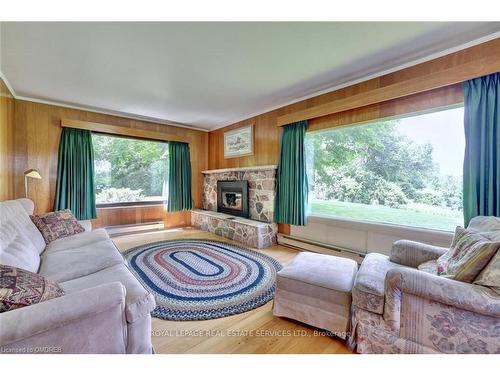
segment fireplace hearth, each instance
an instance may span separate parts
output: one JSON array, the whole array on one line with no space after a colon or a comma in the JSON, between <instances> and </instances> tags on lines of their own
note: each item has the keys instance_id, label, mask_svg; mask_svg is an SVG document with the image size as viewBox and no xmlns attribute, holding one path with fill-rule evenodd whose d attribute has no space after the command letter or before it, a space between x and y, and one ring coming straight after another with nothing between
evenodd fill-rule
<instances>
[{"instance_id":1,"label":"fireplace hearth","mask_svg":"<svg viewBox=\"0 0 500 375\"><path fill-rule=\"evenodd\" d=\"M249 214L248 203L248 180L240 180L238 181L217 181L217 211L220 212L241 217L248 218Z\"/></svg>"}]
</instances>

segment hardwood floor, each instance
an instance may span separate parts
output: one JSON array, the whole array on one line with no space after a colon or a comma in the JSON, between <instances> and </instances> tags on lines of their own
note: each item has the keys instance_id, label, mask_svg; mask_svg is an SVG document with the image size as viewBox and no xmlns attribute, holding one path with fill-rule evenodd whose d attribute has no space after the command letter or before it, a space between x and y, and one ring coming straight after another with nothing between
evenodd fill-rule
<instances>
[{"instance_id":1,"label":"hardwood floor","mask_svg":"<svg viewBox=\"0 0 500 375\"><path fill-rule=\"evenodd\" d=\"M272 314L272 301L256 309L243 313L223 318L204 321L176 322L153 318L152 329L152 340L156 353L217 353L221 354L234 353L260 354L273 353L346 354L350 352L342 340L326 336L324 332L291 320L277 317ZM181 238L212 239L231 243L235 243L216 235L190 228L182 228L148 233L134 234L112 238L121 251L149 242ZM284 265L292 260L298 251L278 245L260 251L275 258Z\"/></svg>"}]
</instances>

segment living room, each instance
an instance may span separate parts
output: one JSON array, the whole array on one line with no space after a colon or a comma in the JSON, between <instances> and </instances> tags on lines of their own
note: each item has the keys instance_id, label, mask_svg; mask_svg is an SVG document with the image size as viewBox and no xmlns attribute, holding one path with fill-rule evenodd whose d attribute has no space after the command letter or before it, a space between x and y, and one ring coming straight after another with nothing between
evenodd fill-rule
<instances>
[{"instance_id":1,"label":"living room","mask_svg":"<svg viewBox=\"0 0 500 375\"><path fill-rule=\"evenodd\" d=\"M0 346L1 354L157 354L259 354L347 354L423 354L500 354L500 99L500 22L493 20L402 22L342 20L294 22L186 22L108 18L77 23L62 15L57 22L36 18L35 22L0 17Z\"/></svg>"}]
</instances>

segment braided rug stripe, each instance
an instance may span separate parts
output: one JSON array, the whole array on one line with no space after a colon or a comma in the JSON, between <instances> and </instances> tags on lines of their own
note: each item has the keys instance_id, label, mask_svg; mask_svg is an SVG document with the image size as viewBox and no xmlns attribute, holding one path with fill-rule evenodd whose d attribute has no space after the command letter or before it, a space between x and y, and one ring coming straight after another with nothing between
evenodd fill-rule
<instances>
[{"instance_id":1,"label":"braided rug stripe","mask_svg":"<svg viewBox=\"0 0 500 375\"><path fill-rule=\"evenodd\" d=\"M276 274L282 267L278 261L264 254L243 247L216 241L189 239L191 240L173 240L151 243L133 248L125 252L124 256L131 270L144 287L155 296L157 307L152 311L152 316L168 320L184 321L189 320L208 320L240 313L254 309L264 304L273 298L276 286Z\"/></svg>"}]
</instances>

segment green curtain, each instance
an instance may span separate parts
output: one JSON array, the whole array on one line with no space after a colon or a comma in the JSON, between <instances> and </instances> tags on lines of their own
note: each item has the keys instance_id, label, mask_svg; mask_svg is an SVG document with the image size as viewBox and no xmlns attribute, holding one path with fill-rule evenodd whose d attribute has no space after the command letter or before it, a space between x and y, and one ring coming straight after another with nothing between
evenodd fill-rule
<instances>
[{"instance_id":1,"label":"green curtain","mask_svg":"<svg viewBox=\"0 0 500 375\"><path fill-rule=\"evenodd\" d=\"M59 146L58 164L56 188L55 203L55 210L70 209L78 220L84 220L96 218L95 192L94 181L94 161L91 131L69 128L63 128Z\"/></svg>"},{"instance_id":2,"label":"green curtain","mask_svg":"<svg viewBox=\"0 0 500 375\"><path fill-rule=\"evenodd\" d=\"M500 86L500 72L490 75L467 81L463 83L465 110L464 121L466 144L464 163L464 184L463 188L464 222L466 226L474 216L500 216Z\"/></svg>"},{"instance_id":3,"label":"green curtain","mask_svg":"<svg viewBox=\"0 0 500 375\"><path fill-rule=\"evenodd\" d=\"M185 143L175 142L169 142L169 177L168 184L169 192L167 210L171 212L186 210L190 210L192 208L191 187L191 166L189 145Z\"/></svg>"},{"instance_id":4,"label":"green curtain","mask_svg":"<svg viewBox=\"0 0 500 375\"><path fill-rule=\"evenodd\" d=\"M305 135L308 123L307 121L300 121L284 127L281 139L280 152L280 157L277 174L277 187L275 205L275 222L282 223L297 225L305 225L307 220L308 190L308 184L306 171L305 142Z\"/></svg>"}]
</instances>

